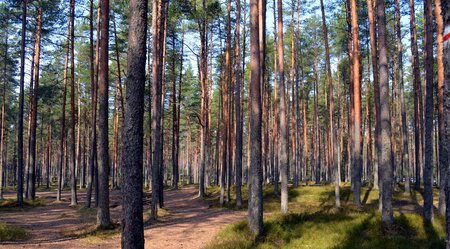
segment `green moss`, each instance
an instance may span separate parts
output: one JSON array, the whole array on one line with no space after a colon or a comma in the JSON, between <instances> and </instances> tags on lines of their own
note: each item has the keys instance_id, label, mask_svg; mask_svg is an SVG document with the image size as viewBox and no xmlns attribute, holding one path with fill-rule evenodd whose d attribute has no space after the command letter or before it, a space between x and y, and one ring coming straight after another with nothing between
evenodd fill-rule
<instances>
[{"instance_id":1,"label":"green moss","mask_svg":"<svg viewBox=\"0 0 450 249\"><path fill-rule=\"evenodd\" d=\"M29 236L25 229L15 226L3 223L0 223L0 241L12 241L23 240L27 238Z\"/></svg>"},{"instance_id":2,"label":"green moss","mask_svg":"<svg viewBox=\"0 0 450 249\"><path fill-rule=\"evenodd\" d=\"M437 216L432 224L425 223L415 207L421 202L421 193L404 194L402 189L397 189L394 194L395 201L399 205L412 207L412 211L405 212L400 209L395 211L394 225L388 229L383 228L378 210L379 191L366 187L362 188L361 199L365 205L360 208L351 204L353 198L349 185L341 185L341 200L342 208L338 209L334 208L334 185L325 185L323 186L304 186L289 190L289 215L279 214L280 206L279 198L273 194L273 188L266 187L264 194L264 209L265 213L264 222L264 236L256 242L245 221L238 222L230 225L221 230L213 241L208 245L208 249L219 248L256 248L260 249L273 248L331 248L335 249L362 248L382 248L386 249L403 248L419 249L426 248L444 248L445 227L442 217Z\"/></svg>"}]
</instances>

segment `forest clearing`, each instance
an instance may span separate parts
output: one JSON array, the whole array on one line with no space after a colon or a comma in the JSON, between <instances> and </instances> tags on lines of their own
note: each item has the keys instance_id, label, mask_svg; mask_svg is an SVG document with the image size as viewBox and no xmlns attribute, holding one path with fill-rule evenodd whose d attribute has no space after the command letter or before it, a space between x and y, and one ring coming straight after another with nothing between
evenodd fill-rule
<instances>
[{"instance_id":1,"label":"forest clearing","mask_svg":"<svg viewBox=\"0 0 450 249\"><path fill-rule=\"evenodd\" d=\"M0 248L205 248L209 249L324 248L344 249L355 248L450 248L450 1L437 0L115 0L0 0Z\"/></svg>"}]
</instances>

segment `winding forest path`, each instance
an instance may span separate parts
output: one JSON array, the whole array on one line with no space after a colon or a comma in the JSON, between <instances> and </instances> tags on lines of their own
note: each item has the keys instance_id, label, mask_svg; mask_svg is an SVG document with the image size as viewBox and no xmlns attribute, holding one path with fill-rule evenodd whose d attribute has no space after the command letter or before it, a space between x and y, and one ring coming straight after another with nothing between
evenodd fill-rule
<instances>
[{"instance_id":1,"label":"winding forest path","mask_svg":"<svg viewBox=\"0 0 450 249\"><path fill-rule=\"evenodd\" d=\"M30 234L30 238L22 242L0 243L0 248L80 248L120 248L120 234L111 235L103 239L94 237L74 238L70 234L76 234L91 227L95 224L95 211L69 207L70 199L70 192L64 192L63 201L59 203L51 202L55 194L50 192L39 192L37 195L48 200L49 204L40 207L19 209L15 208L10 210L0 210L0 222L11 224L25 228ZM145 248L162 248L169 249L173 248L194 249L204 247L224 225L246 218L244 211L239 212L222 209L209 208L208 203L197 197L197 188L189 187L178 190L165 191L165 206L168 213L158 223L145 227ZM121 208L120 191L112 191L110 204L112 221L119 221ZM85 197L84 193L80 193L78 198L84 201ZM12 193L7 197L14 197Z\"/></svg>"}]
</instances>

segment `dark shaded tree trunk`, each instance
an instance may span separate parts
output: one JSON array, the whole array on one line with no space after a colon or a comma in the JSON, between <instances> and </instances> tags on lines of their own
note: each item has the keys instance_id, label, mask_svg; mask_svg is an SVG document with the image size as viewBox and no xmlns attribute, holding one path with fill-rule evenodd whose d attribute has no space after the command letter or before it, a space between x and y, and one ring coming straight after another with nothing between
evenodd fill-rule
<instances>
[{"instance_id":1,"label":"dark shaded tree trunk","mask_svg":"<svg viewBox=\"0 0 450 249\"><path fill-rule=\"evenodd\" d=\"M412 61L413 80L414 92L414 116L415 138L415 143L414 147L415 153L415 189L419 189L421 180L420 177L421 161L421 156L422 138L421 134L422 130L422 103L420 95L422 95L420 78L419 59L417 44L417 34L415 21L415 17L414 0L409 0L410 14L410 25Z\"/></svg>"},{"instance_id":2,"label":"dark shaded tree trunk","mask_svg":"<svg viewBox=\"0 0 450 249\"><path fill-rule=\"evenodd\" d=\"M74 47L74 43L75 35L74 31L75 5L75 0L71 0L70 3L71 32L70 39L70 44L71 48L70 49L71 71L71 117L72 121L71 134L72 141L71 142L71 198L71 205L73 206L77 204L77 195L76 191L77 187L76 173L77 163L76 159L75 132L76 123L75 104L75 70Z\"/></svg>"},{"instance_id":3,"label":"dark shaded tree trunk","mask_svg":"<svg viewBox=\"0 0 450 249\"><path fill-rule=\"evenodd\" d=\"M445 216L445 187L447 179L447 168L448 156L447 149L444 147L445 143L445 128L444 105L444 73L443 50L443 32L444 30L442 13L441 12L441 0L435 0L435 14L436 24L437 46L437 77L438 85L437 83L438 113L438 122L439 144L438 150L439 152L438 159L439 157L439 173L440 177L439 186L440 189L439 194L439 202L438 206L439 212L442 216Z\"/></svg>"},{"instance_id":4,"label":"dark shaded tree trunk","mask_svg":"<svg viewBox=\"0 0 450 249\"><path fill-rule=\"evenodd\" d=\"M39 82L39 68L40 64L41 44L42 18L42 3L38 1L37 25L35 47L34 71L34 75L31 76L34 77L34 85L32 95L30 96L32 105L30 114L31 116L29 144L30 145L29 152L29 175L27 184L29 184L27 188L28 192L27 196L33 200L35 199L36 191L36 146L37 148L36 141L37 117L37 110ZM1 149L0 153L2 153Z\"/></svg>"},{"instance_id":5,"label":"dark shaded tree trunk","mask_svg":"<svg viewBox=\"0 0 450 249\"><path fill-rule=\"evenodd\" d=\"M100 47L101 45L100 58L99 85L99 131L100 129L99 138L99 155L100 161L98 169L98 185L99 193L98 198L97 221L97 226L101 228L107 228L110 224L109 199L109 150L108 127L108 102L109 96L108 92L109 84L109 76L108 78L109 70L108 60L109 34L109 0L101 0L101 34Z\"/></svg>"},{"instance_id":6,"label":"dark shaded tree trunk","mask_svg":"<svg viewBox=\"0 0 450 249\"><path fill-rule=\"evenodd\" d=\"M235 44L235 77L236 81L235 86L235 103L236 123L235 130L236 135L235 158L235 163L236 185L236 206L239 207L242 205L242 194L241 190L242 182L242 164L243 128L243 121L241 118L241 103L242 75L242 71L240 48L240 24L241 4L240 0L236 0L236 21Z\"/></svg>"},{"instance_id":7,"label":"dark shaded tree trunk","mask_svg":"<svg viewBox=\"0 0 450 249\"><path fill-rule=\"evenodd\" d=\"M91 203L92 189L97 189L96 172L95 168L97 164L97 100L98 76L97 78L98 72L99 48L100 44L100 32L98 32L96 45L95 52L95 60L94 58L93 35L93 0L91 0L90 3L90 52L90 70L91 92L91 105L92 109L91 114L91 131L89 161L89 169L88 182L85 207L90 207ZM100 19L101 11L98 7L97 26L97 30L99 31Z\"/></svg>"},{"instance_id":8,"label":"dark shaded tree trunk","mask_svg":"<svg viewBox=\"0 0 450 249\"><path fill-rule=\"evenodd\" d=\"M66 107L67 83L67 76L69 56L70 38L70 17L68 21L67 36L67 40L65 56L64 75L63 81L62 104L61 111L62 109L61 116L61 128L60 135L59 156L60 154L58 169L58 181L57 200L61 202L61 194L63 186L63 172L65 161L65 154L64 150L65 146L64 146L66 139L66 124L65 126L66 118L66 113L65 115Z\"/></svg>"},{"instance_id":9,"label":"dark shaded tree trunk","mask_svg":"<svg viewBox=\"0 0 450 249\"><path fill-rule=\"evenodd\" d=\"M443 98L444 102L444 118L445 135L444 139L439 142L444 142L443 147L448 152L450 137L450 51L449 34L447 29L443 35L443 51L444 73L444 94ZM445 186L446 196L445 194L446 202L445 222L446 232L446 248L450 249L450 174L450 170L446 164L447 176ZM442 1L441 7L444 27L450 26L450 1Z\"/></svg>"},{"instance_id":10,"label":"dark shaded tree trunk","mask_svg":"<svg viewBox=\"0 0 450 249\"><path fill-rule=\"evenodd\" d=\"M157 219L157 208L161 201L160 194L161 194L160 189L162 187L160 183L161 173L161 165L163 164L162 137L162 129L161 125L162 113L162 95L163 73L163 53L159 51L163 50L162 38L164 33L165 13L164 9L166 5L165 0L160 2L153 0L153 4L152 11L153 15L152 24L152 87L152 120L151 125L152 129L151 133L152 137L152 190L151 217L152 221Z\"/></svg>"},{"instance_id":11,"label":"dark shaded tree trunk","mask_svg":"<svg viewBox=\"0 0 450 249\"><path fill-rule=\"evenodd\" d=\"M426 85L425 100L425 142L425 159L423 175L424 189L424 213L423 213L425 221L431 222L433 215L433 210L432 169L433 145L432 137L433 135L433 120L434 116L433 87L433 37L432 16L433 18L432 9L432 0L425 0L424 3L425 26L424 47L425 85Z\"/></svg>"},{"instance_id":12,"label":"dark shaded tree trunk","mask_svg":"<svg viewBox=\"0 0 450 249\"><path fill-rule=\"evenodd\" d=\"M48 134L47 145L47 153L46 172L46 189L49 189L50 187L51 177L52 159L52 124L50 123L48 127L47 136Z\"/></svg>"},{"instance_id":13,"label":"dark shaded tree trunk","mask_svg":"<svg viewBox=\"0 0 450 249\"><path fill-rule=\"evenodd\" d=\"M221 177L221 189L220 204L223 205L223 203L229 201L229 195L225 198L225 187L230 179L227 179L227 173L231 170L228 166L228 161L229 145L228 147L229 133L229 88L231 80L231 64L230 60L231 46L231 19L230 15L231 9L231 0L227 0L227 34L226 39L225 62L225 66L224 79L221 83L222 95L222 113L223 115L221 128L222 148L222 154ZM230 190L227 188L227 192Z\"/></svg>"},{"instance_id":14,"label":"dark shaded tree trunk","mask_svg":"<svg viewBox=\"0 0 450 249\"><path fill-rule=\"evenodd\" d=\"M200 69L199 69L201 89L201 107L200 114L201 130L200 161L199 184L199 196L204 198L205 192L205 179L206 161L209 156L209 146L208 141L209 127L208 112L209 94L207 84L207 62L208 64L207 55L207 23L206 16L202 16L198 22L200 33ZM206 0L202 0L202 9L206 9L207 5Z\"/></svg>"},{"instance_id":15,"label":"dark shaded tree trunk","mask_svg":"<svg viewBox=\"0 0 450 249\"><path fill-rule=\"evenodd\" d=\"M23 206L23 181L24 171L23 148L23 127L24 105L24 88L25 66L25 59L26 37L26 26L27 8L27 4L28 0L22 0L22 18L21 41L20 64L20 70L19 93L19 99L18 122L18 129L17 134L18 140L17 151L18 155L17 176L17 202L19 206Z\"/></svg>"},{"instance_id":16,"label":"dark shaded tree trunk","mask_svg":"<svg viewBox=\"0 0 450 249\"><path fill-rule=\"evenodd\" d=\"M173 32L172 43L172 52L173 50L172 59L172 90L172 186L174 189L178 189L179 175L179 159L178 144L177 140L179 139L178 129L179 123L178 119L177 96L177 92L176 81L177 77L175 73L176 73L176 67L175 69L176 64L175 55L176 57L175 48L175 32Z\"/></svg>"},{"instance_id":17,"label":"dark shaded tree trunk","mask_svg":"<svg viewBox=\"0 0 450 249\"><path fill-rule=\"evenodd\" d=\"M130 0L130 11L129 28L128 55L126 87L126 101L122 133L123 139L122 172L122 196L123 214L121 228L122 232L121 243L122 248L139 249L144 248L143 211L143 171L143 132L145 82L146 46L147 24L147 8L148 4L147 0ZM153 9L157 9L158 1L153 0Z\"/></svg>"},{"instance_id":18,"label":"dark shaded tree trunk","mask_svg":"<svg viewBox=\"0 0 450 249\"><path fill-rule=\"evenodd\" d=\"M3 68L3 92L2 97L1 118L0 151L0 200L3 200L4 184L6 187L8 177L4 175L7 173L7 166L5 170L5 161L4 154L3 154L5 142L5 115L6 117L5 111L6 91L6 87L8 83L8 69L7 71L8 65L6 59L4 59ZM8 58L8 48L9 50L8 43L8 28L6 25L5 30L4 52L3 52L4 58ZM5 181L2 179L5 178Z\"/></svg>"}]
</instances>

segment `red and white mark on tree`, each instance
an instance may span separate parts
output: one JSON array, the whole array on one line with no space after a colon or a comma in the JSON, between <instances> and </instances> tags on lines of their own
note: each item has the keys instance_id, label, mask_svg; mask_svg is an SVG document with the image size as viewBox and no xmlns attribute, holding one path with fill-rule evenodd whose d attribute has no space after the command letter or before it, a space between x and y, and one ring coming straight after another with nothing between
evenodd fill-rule
<instances>
[{"instance_id":1,"label":"red and white mark on tree","mask_svg":"<svg viewBox=\"0 0 450 249\"><path fill-rule=\"evenodd\" d=\"M450 39L450 25L449 25L447 26L446 26L444 31L443 40L442 42L444 43L448 43Z\"/></svg>"}]
</instances>

